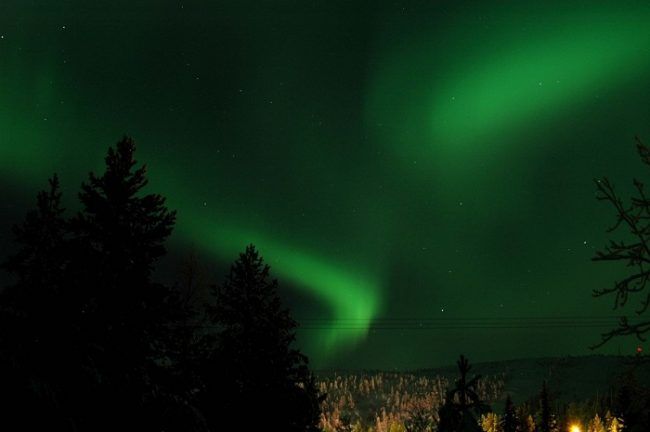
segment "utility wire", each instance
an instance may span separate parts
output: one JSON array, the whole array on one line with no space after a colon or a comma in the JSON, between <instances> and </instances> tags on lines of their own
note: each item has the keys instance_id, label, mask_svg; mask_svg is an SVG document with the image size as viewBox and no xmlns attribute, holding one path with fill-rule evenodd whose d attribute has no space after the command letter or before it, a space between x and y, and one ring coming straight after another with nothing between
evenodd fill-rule
<instances>
[{"instance_id":1,"label":"utility wire","mask_svg":"<svg viewBox=\"0 0 650 432\"><path fill-rule=\"evenodd\" d=\"M305 318L295 320L299 323L298 330L392 330L452 330L511 329L554 329L599 328L603 329L616 327L620 318L616 316L543 316L531 317L482 317L412 318L379 318L370 320L355 318L338 318L334 319L320 318ZM200 328L220 328L216 325L204 324L185 324L184 326ZM630 321L630 326L635 323Z\"/></svg>"}]
</instances>

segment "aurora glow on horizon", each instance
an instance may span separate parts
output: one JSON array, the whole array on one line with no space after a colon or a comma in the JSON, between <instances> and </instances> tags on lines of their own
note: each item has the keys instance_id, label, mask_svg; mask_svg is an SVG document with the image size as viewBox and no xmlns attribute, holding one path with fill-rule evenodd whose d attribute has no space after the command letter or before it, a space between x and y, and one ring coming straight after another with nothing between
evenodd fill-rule
<instances>
[{"instance_id":1,"label":"aurora glow on horizon","mask_svg":"<svg viewBox=\"0 0 650 432\"><path fill-rule=\"evenodd\" d=\"M318 340L313 342L324 348L324 352L332 353L341 345L352 343L366 335L369 326L377 312L380 292L378 283L357 273L346 271L342 265L335 265L313 254L309 254L289 244L277 242L262 235L238 229L233 225L227 225L227 228L210 232L203 229L197 231L195 240L208 252L213 253L222 260L228 260L241 251L241 245L252 243L272 258L270 264L275 275L285 281L291 282L294 286L308 290L331 309L332 321L343 320L354 320L358 327L350 330L325 329L319 334L314 335ZM207 220L200 226L210 226L211 222Z\"/></svg>"},{"instance_id":2,"label":"aurora glow on horizon","mask_svg":"<svg viewBox=\"0 0 650 432\"><path fill-rule=\"evenodd\" d=\"M622 188L644 172L634 153L633 135L650 140L650 5L644 2L550 2L534 5L511 1L493 7L483 2L320 2L173 1L113 2L91 7L80 0L61 4L11 0L0 5L0 171L3 220L16 222L51 172L59 171L70 203L87 170L100 168L105 149L126 132L139 144L138 158L150 167L150 190L163 194L180 215L170 248L196 247L206 261L227 265L249 242L256 245L278 279L298 321L320 320L322 328L300 331L300 342L317 366L422 367L452 360L462 351L476 360L584 352L599 335L595 329L468 331L429 332L375 331L376 320L458 317L611 316L610 302L590 299L591 290L620 276L620 268L597 267L588 260L605 241L613 213L595 200L592 178L608 174ZM10 229L2 230L0 245L6 245ZM353 321L352 329L335 325Z\"/></svg>"}]
</instances>

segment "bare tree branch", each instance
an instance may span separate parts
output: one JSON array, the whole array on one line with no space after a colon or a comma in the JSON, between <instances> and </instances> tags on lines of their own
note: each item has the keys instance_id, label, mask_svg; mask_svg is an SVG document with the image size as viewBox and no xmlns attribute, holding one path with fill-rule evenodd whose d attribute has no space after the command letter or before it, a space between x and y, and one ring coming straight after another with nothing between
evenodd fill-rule
<instances>
[{"instance_id":1,"label":"bare tree branch","mask_svg":"<svg viewBox=\"0 0 650 432\"><path fill-rule=\"evenodd\" d=\"M648 285L650 278L650 200L645 193L644 185L639 179L633 178L635 194L631 199L629 205L625 205L612 184L607 177L595 180L596 190L596 198L601 201L605 201L615 208L616 219L613 225L608 228L606 232L613 232L623 228L634 238L633 242L610 240L610 243L592 257L592 261L615 261L625 263L627 267L635 267L633 273L619 281L615 281L611 288L593 289L592 296L597 297L614 295L614 309L625 306L632 295L645 292L645 296L640 302L639 308L635 311L638 316L644 313L650 308L650 289ZM632 335L641 341L645 341L645 335L650 329L650 321L631 324L626 317L621 317L618 327L601 335L601 342L591 347L591 350L602 346L615 337ZM637 151L643 163L650 166L650 149L643 144L639 138L635 137Z\"/></svg>"},{"instance_id":2,"label":"bare tree branch","mask_svg":"<svg viewBox=\"0 0 650 432\"><path fill-rule=\"evenodd\" d=\"M650 321L633 324L630 325L626 317L621 317L619 323L619 327L601 335L601 341L589 348L593 350L604 345L614 337L634 335L639 341L646 341L645 333L647 333L650 329Z\"/></svg>"}]
</instances>

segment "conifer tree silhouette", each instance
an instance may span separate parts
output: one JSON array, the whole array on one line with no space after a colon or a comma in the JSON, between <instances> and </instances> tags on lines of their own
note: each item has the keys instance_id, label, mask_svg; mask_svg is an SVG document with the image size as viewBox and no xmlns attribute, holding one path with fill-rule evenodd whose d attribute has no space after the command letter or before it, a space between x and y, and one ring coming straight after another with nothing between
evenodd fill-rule
<instances>
[{"instance_id":1,"label":"conifer tree silhouette","mask_svg":"<svg viewBox=\"0 0 650 432\"><path fill-rule=\"evenodd\" d=\"M514 404L510 395L508 393L505 404L504 414L502 418L502 426L503 432L517 432L518 420L516 410Z\"/></svg>"},{"instance_id":2,"label":"conifer tree silhouette","mask_svg":"<svg viewBox=\"0 0 650 432\"><path fill-rule=\"evenodd\" d=\"M66 223L64 219L58 178L55 174L49 181L49 189L38 193L36 209L29 212L22 223L13 227L14 239L19 249L1 267L15 277L15 283L5 288L0 295L0 392L3 402L3 420L22 429L28 430L45 427L63 427L72 421L60 406L65 400L63 389L67 384L62 378L65 374L64 370L70 366L71 338L74 329L69 320L69 303L64 295L64 270L67 264Z\"/></svg>"},{"instance_id":3,"label":"conifer tree silhouette","mask_svg":"<svg viewBox=\"0 0 650 432\"><path fill-rule=\"evenodd\" d=\"M540 432L558 432L557 423L556 419L551 410L550 398L546 381L544 381L540 395L540 403L539 420L537 424L537 430Z\"/></svg>"},{"instance_id":4,"label":"conifer tree silhouette","mask_svg":"<svg viewBox=\"0 0 650 432\"><path fill-rule=\"evenodd\" d=\"M152 426L150 411L160 393L154 377L161 372L159 363L164 354L168 333L166 325L173 311L170 306L171 292L166 287L151 280L153 265L165 252L164 242L170 234L175 221L175 212L170 212L165 206L165 199L157 194L140 195L147 183L145 166L136 168L134 141L125 137L107 151L105 172L100 176L90 173L88 183L83 183L79 197L83 209L71 220L71 229L74 239L71 275L76 290L75 297L80 300L80 343L90 376L87 392L98 396L97 400L90 399L83 410L87 427L108 429L129 424L144 431Z\"/></svg>"},{"instance_id":5,"label":"conifer tree silhouette","mask_svg":"<svg viewBox=\"0 0 650 432\"><path fill-rule=\"evenodd\" d=\"M478 394L477 386L480 376L475 376L471 379L468 379L468 374L471 368L467 359L462 354L457 362L460 375L453 388L447 391L444 404L439 408L439 415L438 432L478 432L482 430L479 424L479 419L482 414L490 411L489 406L482 402Z\"/></svg>"},{"instance_id":6,"label":"conifer tree silhouette","mask_svg":"<svg viewBox=\"0 0 650 432\"><path fill-rule=\"evenodd\" d=\"M236 421L245 430L318 431L321 398L318 394L314 379L309 371L307 357L291 346L294 341L297 324L282 305L277 292L278 284L276 279L270 279L270 270L253 245L249 245L232 266L224 284L212 288L216 303L207 309L212 322L218 330L205 370L205 387L201 405L210 425L213 429L220 424ZM256 413L248 417L241 417L238 413L248 411Z\"/></svg>"},{"instance_id":7,"label":"conifer tree silhouette","mask_svg":"<svg viewBox=\"0 0 650 432\"><path fill-rule=\"evenodd\" d=\"M147 183L145 166L138 167L134 157L135 147L132 139L125 137L107 151L105 172L101 175L90 174L79 195L82 207L74 217L65 219L57 176L50 180L49 189L38 194L36 209L28 213L23 223L13 229L19 250L1 267L13 275L16 282L0 291L0 393L3 403L3 419L21 430L112 431L116 430L206 432L234 421L244 422L244 430L318 431L321 400L306 357L293 347L296 325L277 294L277 281L270 279L268 267L251 244L235 263L223 286L214 287L215 305L206 309L213 332L206 332L195 309L177 289L152 281L153 266L166 252L164 244L173 229L176 213L168 210L161 195L142 193ZM253 411L255 415L241 419L239 412Z\"/></svg>"},{"instance_id":8,"label":"conifer tree silhouette","mask_svg":"<svg viewBox=\"0 0 650 432\"><path fill-rule=\"evenodd\" d=\"M639 382L636 376L636 366L629 369L621 375L616 385L615 390L616 390L612 408L612 414L624 424L624 430L631 432L638 432L650 430L650 390L645 386Z\"/></svg>"}]
</instances>

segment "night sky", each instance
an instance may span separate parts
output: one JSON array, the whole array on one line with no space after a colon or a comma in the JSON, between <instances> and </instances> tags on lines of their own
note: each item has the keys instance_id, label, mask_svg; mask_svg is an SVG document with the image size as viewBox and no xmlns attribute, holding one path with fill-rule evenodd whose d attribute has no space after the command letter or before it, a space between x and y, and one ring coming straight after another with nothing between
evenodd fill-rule
<instances>
[{"instance_id":1,"label":"night sky","mask_svg":"<svg viewBox=\"0 0 650 432\"><path fill-rule=\"evenodd\" d=\"M169 246L176 258L194 249L219 280L245 245L254 242L281 282L281 293L302 326L298 340L316 367L415 368L451 363L462 351L474 362L521 357L587 354L614 315L612 298L592 299L591 292L625 275L625 267L589 261L611 236L604 230L615 221L613 209L595 199L594 177L608 175L626 197L632 192L632 178L650 179L633 148L635 134L650 144L650 6L649 2L395 1L51 1L3 0L0 6L0 245L5 252L11 239L10 226L21 219L52 172L61 174L66 205L73 210L78 187L90 170L101 170L105 151L125 133L136 139L139 160L149 165L150 191L166 195L170 207L178 210L178 222ZM598 353L633 353L636 341L615 340ZM175 267L173 256L165 264L167 278Z\"/></svg>"}]
</instances>

